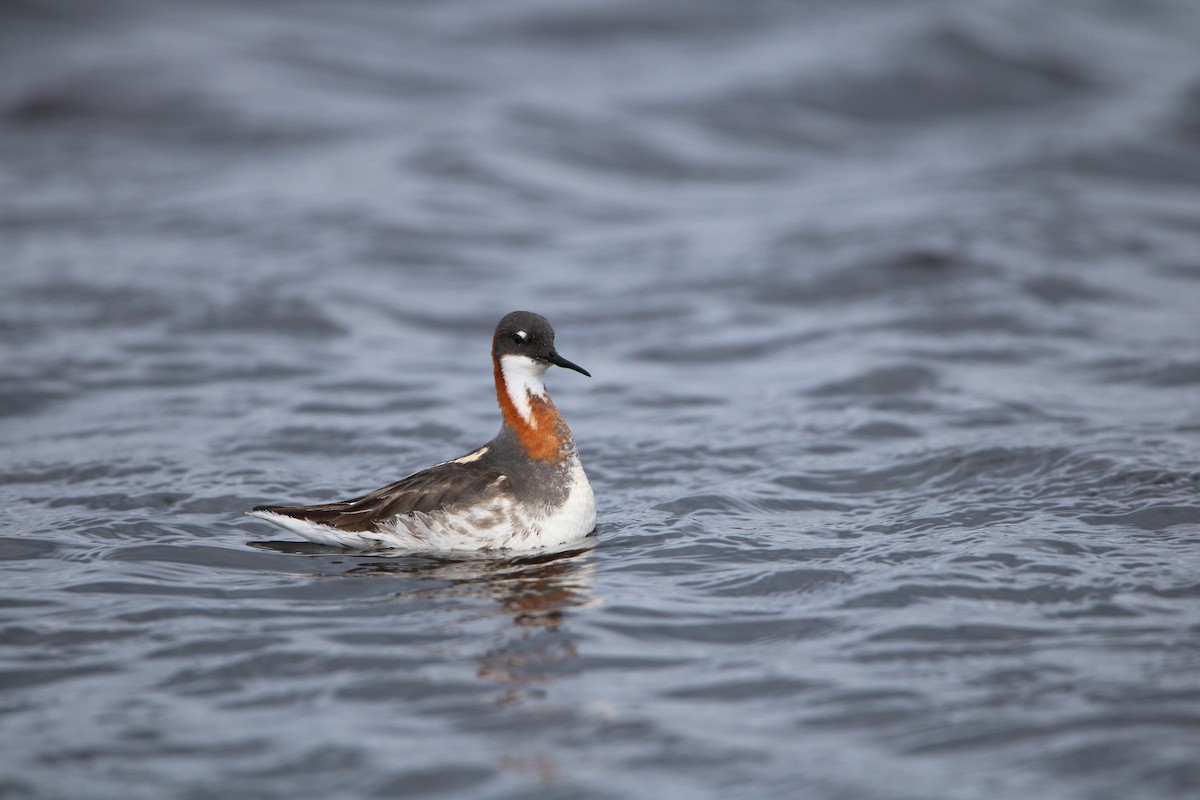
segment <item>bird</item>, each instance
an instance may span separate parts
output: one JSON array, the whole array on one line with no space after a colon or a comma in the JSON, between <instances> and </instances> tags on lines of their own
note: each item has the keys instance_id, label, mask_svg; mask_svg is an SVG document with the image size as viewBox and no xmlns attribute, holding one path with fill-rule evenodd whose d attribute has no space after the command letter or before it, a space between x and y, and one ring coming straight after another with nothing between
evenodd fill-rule
<instances>
[{"instance_id":1,"label":"bird","mask_svg":"<svg viewBox=\"0 0 1200 800\"><path fill-rule=\"evenodd\" d=\"M397 550L420 552L532 551L561 548L582 540L595 531L596 509L594 494L580 460L573 434L551 399L542 378L552 365L592 376L586 369L558 355L553 327L545 317L529 311L514 311L501 318L492 337L493 376L502 417L501 429L492 440L469 453L435 465L354 499L313 505L262 505L247 512L316 543L360 550Z\"/></svg>"}]
</instances>

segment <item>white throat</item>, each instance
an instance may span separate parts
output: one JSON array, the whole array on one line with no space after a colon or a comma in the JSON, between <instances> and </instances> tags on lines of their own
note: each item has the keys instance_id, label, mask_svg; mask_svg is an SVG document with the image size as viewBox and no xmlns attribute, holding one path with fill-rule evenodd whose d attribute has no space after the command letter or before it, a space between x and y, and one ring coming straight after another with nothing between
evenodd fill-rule
<instances>
[{"instance_id":1,"label":"white throat","mask_svg":"<svg viewBox=\"0 0 1200 800\"><path fill-rule=\"evenodd\" d=\"M546 398L547 394L542 378L550 365L521 355L503 355L500 360L501 369L508 395L514 406L527 424L536 427L536 422L532 415L531 397Z\"/></svg>"}]
</instances>

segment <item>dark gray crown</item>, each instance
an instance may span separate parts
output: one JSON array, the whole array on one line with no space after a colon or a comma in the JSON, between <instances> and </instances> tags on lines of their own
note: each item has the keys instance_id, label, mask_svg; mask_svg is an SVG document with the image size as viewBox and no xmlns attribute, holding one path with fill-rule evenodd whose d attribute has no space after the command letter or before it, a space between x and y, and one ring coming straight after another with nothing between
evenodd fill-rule
<instances>
[{"instance_id":1,"label":"dark gray crown","mask_svg":"<svg viewBox=\"0 0 1200 800\"><path fill-rule=\"evenodd\" d=\"M561 357L555 349L554 330L546 318L536 313L525 311L515 311L506 315L497 325L493 342L493 356L497 359L505 355L519 355L567 368L572 369L590 377L590 373L577 365Z\"/></svg>"}]
</instances>

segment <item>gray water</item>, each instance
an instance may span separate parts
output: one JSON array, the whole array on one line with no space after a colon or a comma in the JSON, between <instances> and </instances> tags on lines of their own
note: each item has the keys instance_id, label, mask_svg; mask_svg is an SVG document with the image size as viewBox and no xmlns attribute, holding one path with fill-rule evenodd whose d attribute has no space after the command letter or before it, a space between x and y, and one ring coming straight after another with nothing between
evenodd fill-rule
<instances>
[{"instance_id":1,"label":"gray water","mask_svg":"<svg viewBox=\"0 0 1200 800\"><path fill-rule=\"evenodd\" d=\"M5 2L0 10L0 798L1113 798L1192 798L1200 791L1200 8L1194 2L612 2ZM549 385L576 434L600 504L595 547L544 558L471 562L356 554L303 545L241 512L261 502L317 502L368 490L485 442L499 426L487 354L492 325L517 307L542 312L556 324L561 352L596 375L552 372Z\"/></svg>"}]
</instances>

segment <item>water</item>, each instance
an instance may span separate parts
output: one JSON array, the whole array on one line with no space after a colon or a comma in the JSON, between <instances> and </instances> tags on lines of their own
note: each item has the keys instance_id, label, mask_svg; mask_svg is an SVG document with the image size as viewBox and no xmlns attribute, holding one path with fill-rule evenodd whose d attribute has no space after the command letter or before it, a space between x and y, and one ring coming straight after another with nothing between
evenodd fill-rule
<instances>
[{"instance_id":1,"label":"water","mask_svg":"<svg viewBox=\"0 0 1200 800\"><path fill-rule=\"evenodd\" d=\"M105 3L0 4L0 443L0 616L0 796L7 798L296 798L434 796L497 798L1185 798L1200 791L1200 12L1192 2L762 2ZM599 500L596 546L557 557L475 563L357 555L302 545L241 513L259 502L316 501L361 492L487 441L498 426L487 355L491 326L515 307L542 311L557 325L561 352L597 376L552 372L549 386L574 429Z\"/></svg>"}]
</instances>

